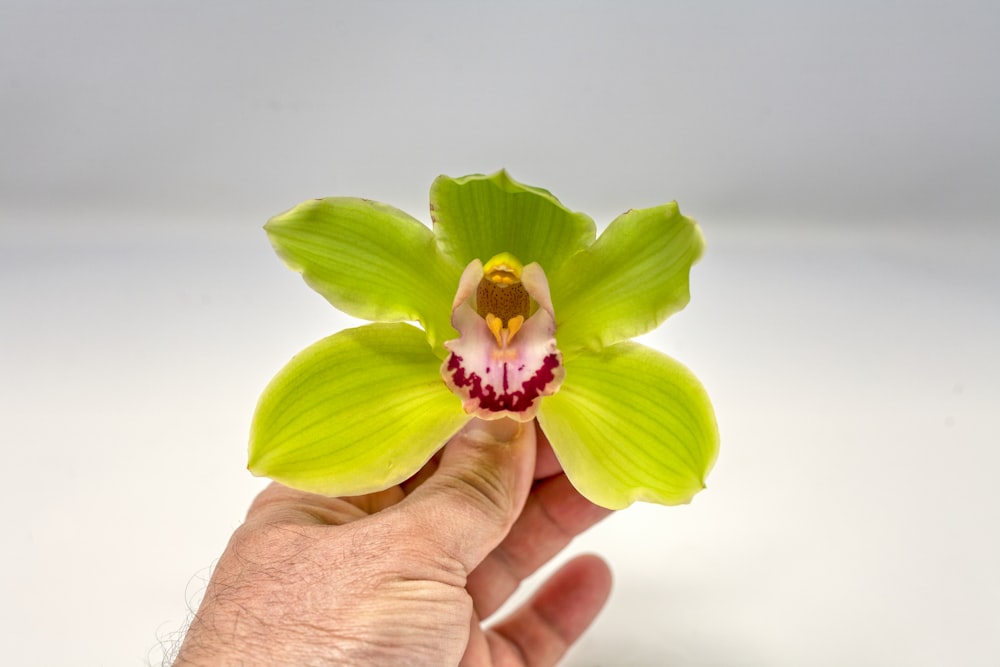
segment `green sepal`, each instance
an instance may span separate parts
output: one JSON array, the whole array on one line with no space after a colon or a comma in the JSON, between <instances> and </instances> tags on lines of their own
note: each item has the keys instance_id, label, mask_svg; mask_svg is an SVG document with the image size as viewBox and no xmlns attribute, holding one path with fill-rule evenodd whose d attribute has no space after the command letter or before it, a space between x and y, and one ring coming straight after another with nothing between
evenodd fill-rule
<instances>
[{"instance_id":1,"label":"green sepal","mask_svg":"<svg viewBox=\"0 0 1000 667\"><path fill-rule=\"evenodd\" d=\"M255 475L266 476L294 488L331 496L354 495L382 490L410 477L471 418L463 412L460 401L445 387L440 374L440 361L427 345L423 332L407 324L373 324L340 332L321 340L299 353L274 377L261 396L252 422L248 466Z\"/></svg>"},{"instance_id":2,"label":"green sepal","mask_svg":"<svg viewBox=\"0 0 1000 667\"><path fill-rule=\"evenodd\" d=\"M431 213L441 249L463 267L475 258L485 262L501 252L510 252L525 265L537 261L546 272L554 271L570 256L591 244L595 237L594 221L585 214L570 211L546 190L518 183L502 170L489 176L479 174L456 178L441 176L434 181L430 190Z\"/></svg>"},{"instance_id":3,"label":"green sepal","mask_svg":"<svg viewBox=\"0 0 1000 667\"><path fill-rule=\"evenodd\" d=\"M592 246L573 256L556 272L548 276L557 322L557 340L562 353L572 356L581 348L595 350L645 333L659 326L669 315L682 309L690 301L689 274L692 265L704 252L704 240L697 224L680 213L676 202L651 208L630 210L615 219Z\"/></svg>"},{"instance_id":4,"label":"green sepal","mask_svg":"<svg viewBox=\"0 0 1000 667\"><path fill-rule=\"evenodd\" d=\"M456 335L450 324L451 303L462 270L438 250L432 231L402 211L381 203L355 198L336 197L307 201L271 219L264 227L276 251L289 267L302 274L306 282L337 308L352 316L373 321L419 321L426 331L428 342L444 357L442 342Z\"/></svg>"},{"instance_id":5,"label":"green sepal","mask_svg":"<svg viewBox=\"0 0 1000 667\"><path fill-rule=\"evenodd\" d=\"M537 418L570 480L579 491L592 502L611 509L621 509L638 500L670 505L687 503L700 489L717 456L719 438L714 412L704 387L688 369L669 357L637 343L627 342L607 347L598 354L585 353L566 361L566 378L558 394L544 398Z\"/></svg>"}]
</instances>

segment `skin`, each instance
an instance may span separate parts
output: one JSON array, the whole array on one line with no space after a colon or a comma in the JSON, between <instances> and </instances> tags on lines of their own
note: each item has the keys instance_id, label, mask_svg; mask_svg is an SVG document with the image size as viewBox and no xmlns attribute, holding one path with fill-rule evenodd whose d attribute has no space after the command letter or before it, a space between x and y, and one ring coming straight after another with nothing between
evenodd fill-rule
<instances>
[{"instance_id":1,"label":"skin","mask_svg":"<svg viewBox=\"0 0 1000 667\"><path fill-rule=\"evenodd\" d=\"M582 498L565 477L543 434L532 423L520 424L506 419L491 422L473 421L411 480L383 492L356 497L326 498L272 484L256 498L219 561L174 665L448 665L509 667L554 665L592 622L610 594L611 575L604 561L588 554L569 561L511 615L487 626L483 623L509 598L522 580L558 553L572 538L610 513Z\"/></svg>"}]
</instances>

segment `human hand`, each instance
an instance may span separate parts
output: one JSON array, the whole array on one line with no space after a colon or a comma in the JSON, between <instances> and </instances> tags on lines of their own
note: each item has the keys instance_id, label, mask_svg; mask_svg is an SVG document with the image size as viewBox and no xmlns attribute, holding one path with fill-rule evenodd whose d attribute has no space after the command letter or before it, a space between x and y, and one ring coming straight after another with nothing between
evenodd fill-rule
<instances>
[{"instance_id":1,"label":"human hand","mask_svg":"<svg viewBox=\"0 0 1000 667\"><path fill-rule=\"evenodd\" d=\"M505 419L492 422L473 421L413 478L386 491L357 497L327 498L273 484L258 496L219 561L175 665L393 665L539 666L554 664L591 623L610 592L610 571L596 556L581 556L564 565L520 608L487 629L481 624L509 598L521 581L565 547L572 538L610 513L582 498L566 478L540 430Z\"/></svg>"}]
</instances>

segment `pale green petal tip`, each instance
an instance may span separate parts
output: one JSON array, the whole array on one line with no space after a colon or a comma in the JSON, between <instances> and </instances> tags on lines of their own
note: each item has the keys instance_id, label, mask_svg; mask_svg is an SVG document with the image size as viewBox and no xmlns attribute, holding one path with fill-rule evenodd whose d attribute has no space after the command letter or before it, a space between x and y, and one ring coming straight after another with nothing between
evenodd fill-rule
<instances>
[{"instance_id":1,"label":"pale green petal tip","mask_svg":"<svg viewBox=\"0 0 1000 667\"><path fill-rule=\"evenodd\" d=\"M657 238L669 233L683 239L684 246L673 249L679 254L683 253L688 266L696 263L703 257L706 247L706 240L700 225L694 218L685 215L681 212L679 203L675 200L658 206L636 209L629 209L614 219L601 235L597 242L616 243L612 238L619 226L626 229L636 247L654 243Z\"/></svg>"},{"instance_id":2,"label":"pale green petal tip","mask_svg":"<svg viewBox=\"0 0 1000 667\"><path fill-rule=\"evenodd\" d=\"M701 229L694 220L681 214L676 201L654 207L629 210L615 218L591 247L573 256L550 279L553 301L561 334L557 335L562 352L571 356L582 350L595 351L653 330L672 314L682 310L690 301L690 268L704 254L705 242Z\"/></svg>"},{"instance_id":3,"label":"pale green petal tip","mask_svg":"<svg viewBox=\"0 0 1000 667\"><path fill-rule=\"evenodd\" d=\"M508 193L530 192L545 198L561 208L566 208L551 192L544 188L524 184L512 178L505 168L491 174L472 174L460 177L449 177L443 174L436 178L431 187L432 192L438 187L448 183L452 183L457 186L462 186L481 181L491 182L497 188Z\"/></svg>"},{"instance_id":4,"label":"pale green petal tip","mask_svg":"<svg viewBox=\"0 0 1000 667\"><path fill-rule=\"evenodd\" d=\"M670 209L664 212L674 215L691 228L692 240L691 245L693 249L693 256L690 264L694 264L701 260L705 253L707 244L703 231L699 223L694 218L681 214L678 202L674 201L669 204L672 209L672 214Z\"/></svg>"},{"instance_id":5,"label":"pale green petal tip","mask_svg":"<svg viewBox=\"0 0 1000 667\"><path fill-rule=\"evenodd\" d=\"M643 487L633 487L623 488L618 485L618 481L604 474L599 470L590 476L575 479L571 477L571 481L580 493L591 502L607 509L616 510L625 509L637 502L642 502L667 506L680 506L690 504L698 493L708 488L705 480L714 465L714 460L700 476L692 477L689 485L672 487L668 492L661 488Z\"/></svg>"},{"instance_id":6,"label":"pale green petal tip","mask_svg":"<svg viewBox=\"0 0 1000 667\"><path fill-rule=\"evenodd\" d=\"M637 343L625 342L610 347L597 354L586 354L566 362L566 379L559 393L544 400L538 419L571 483L593 503L612 509L621 509L637 501L669 505L687 504L703 487L718 454L719 436L714 410L703 386L687 368L665 355Z\"/></svg>"},{"instance_id":7,"label":"pale green petal tip","mask_svg":"<svg viewBox=\"0 0 1000 667\"><path fill-rule=\"evenodd\" d=\"M546 189L521 183L512 178L505 169L489 175L474 174L456 178L441 175L433 182L430 191L430 209L435 231L441 248L462 266L475 259L484 261L502 252L512 252L524 265L536 261L547 271L552 271L572 255L592 244L596 237L596 224L587 214L571 211Z\"/></svg>"},{"instance_id":8,"label":"pale green petal tip","mask_svg":"<svg viewBox=\"0 0 1000 667\"><path fill-rule=\"evenodd\" d=\"M388 205L366 199L347 197L331 197L306 201L270 219L264 228L275 251L288 267L301 274L306 283L338 309L360 319L385 322L419 321L426 331L428 342L443 356L443 341L455 336L448 317L460 268L438 250L435 237L430 229L404 212Z\"/></svg>"},{"instance_id":9,"label":"pale green petal tip","mask_svg":"<svg viewBox=\"0 0 1000 667\"><path fill-rule=\"evenodd\" d=\"M340 332L315 343L298 354L275 376L261 395L252 423L248 456L250 472L271 478L297 489L327 495L355 495L383 489L403 481L417 470L470 419L440 379L440 362L426 343L423 332L407 324L373 324Z\"/></svg>"},{"instance_id":10,"label":"pale green petal tip","mask_svg":"<svg viewBox=\"0 0 1000 667\"><path fill-rule=\"evenodd\" d=\"M692 247L697 248L694 258L690 261L695 264L704 254L706 243L704 235L700 225L695 219L682 213L678 202L675 200L666 204L648 209L648 210L657 212L665 220L675 219L690 227L693 236Z\"/></svg>"}]
</instances>

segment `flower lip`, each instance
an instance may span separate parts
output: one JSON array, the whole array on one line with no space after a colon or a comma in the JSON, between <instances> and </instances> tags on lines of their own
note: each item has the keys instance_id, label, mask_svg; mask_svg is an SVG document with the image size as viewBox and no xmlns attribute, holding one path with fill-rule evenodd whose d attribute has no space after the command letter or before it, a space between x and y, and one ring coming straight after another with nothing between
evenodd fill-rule
<instances>
[{"instance_id":1,"label":"flower lip","mask_svg":"<svg viewBox=\"0 0 1000 667\"><path fill-rule=\"evenodd\" d=\"M550 385L560 383L564 372L561 365L561 357L557 354L550 354L543 359L542 364L531 376L519 384L519 389L512 391L507 364L503 364L503 383L501 391L474 372L468 374L464 365L464 358L453 353L444 364L451 377L449 385L456 393L465 394L469 397L462 403L467 411L482 419L490 420L508 417L523 422L532 421L539 407L537 399L545 395L550 395L558 389L549 389Z\"/></svg>"}]
</instances>

